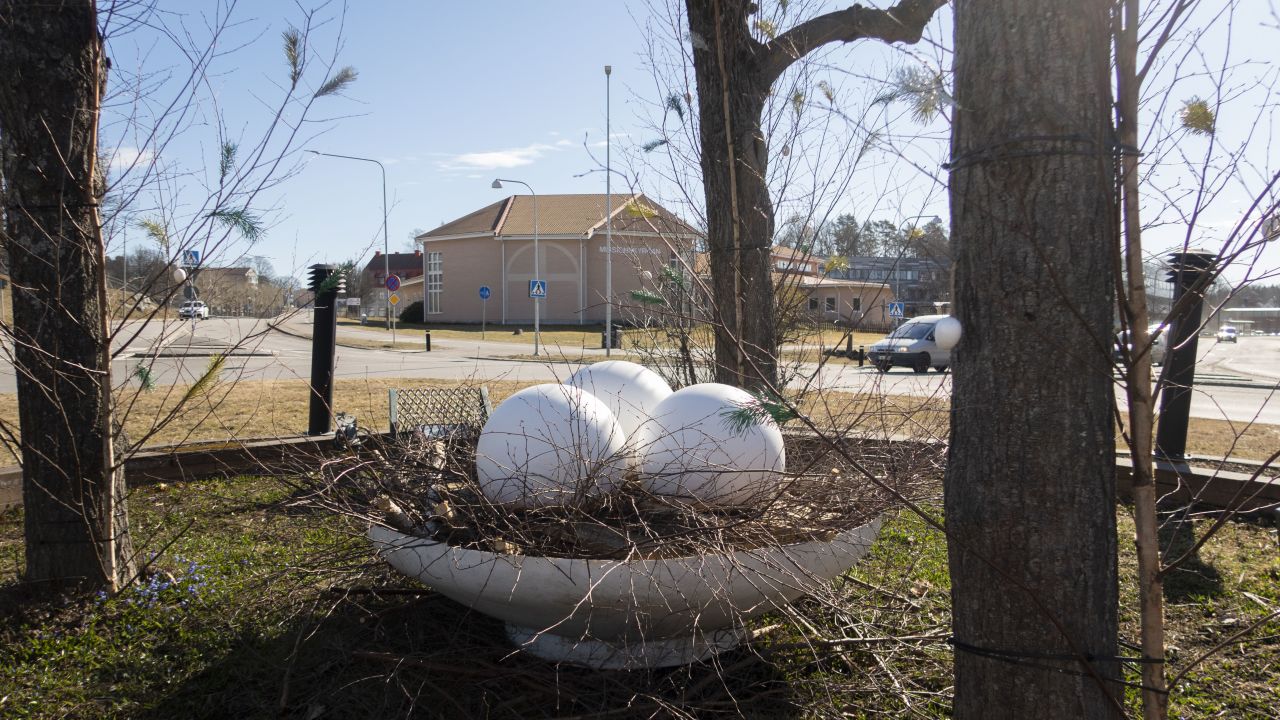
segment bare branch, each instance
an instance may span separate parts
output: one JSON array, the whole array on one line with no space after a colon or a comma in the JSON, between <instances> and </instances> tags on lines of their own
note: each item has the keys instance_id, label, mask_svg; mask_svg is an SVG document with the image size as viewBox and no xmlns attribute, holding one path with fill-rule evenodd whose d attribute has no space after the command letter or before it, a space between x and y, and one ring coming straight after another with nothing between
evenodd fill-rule
<instances>
[{"instance_id":1,"label":"bare branch","mask_svg":"<svg viewBox=\"0 0 1280 720\"><path fill-rule=\"evenodd\" d=\"M912 44L920 41L924 28L937 10L946 4L946 0L903 0L885 11L856 4L849 8L815 17L790 29L765 46L767 53L761 67L762 77L770 84L795 61L825 44L833 42L851 42L862 39L877 39L887 43L901 42Z\"/></svg>"}]
</instances>

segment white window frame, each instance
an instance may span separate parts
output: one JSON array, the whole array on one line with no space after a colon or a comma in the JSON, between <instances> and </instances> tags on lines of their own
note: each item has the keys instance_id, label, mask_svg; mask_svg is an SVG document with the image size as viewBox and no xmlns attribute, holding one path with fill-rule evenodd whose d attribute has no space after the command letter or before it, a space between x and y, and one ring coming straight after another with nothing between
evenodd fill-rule
<instances>
[{"instance_id":1,"label":"white window frame","mask_svg":"<svg viewBox=\"0 0 1280 720\"><path fill-rule=\"evenodd\" d=\"M859 296L853 297L850 301L850 306L852 311L857 312L862 310L861 304L862 298Z\"/></svg>"},{"instance_id":2,"label":"white window frame","mask_svg":"<svg viewBox=\"0 0 1280 720\"><path fill-rule=\"evenodd\" d=\"M819 307L820 307L818 298L811 295L808 299L808 311L818 311Z\"/></svg>"},{"instance_id":3,"label":"white window frame","mask_svg":"<svg viewBox=\"0 0 1280 720\"><path fill-rule=\"evenodd\" d=\"M442 252L429 252L427 259L427 274L424 279L425 295L426 300L425 305L426 314L442 314L443 283L444 275Z\"/></svg>"},{"instance_id":4,"label":"white window frame","mask_svg":"<svg viewBox=\"0 0 1280 720\"><path fill-rule=\"evenodd\" d=\"M824 308L826 312L837 312L838 306L837 297L833 296L827 296L825 299L825 303Z\"/></svg>"}]
</instances>

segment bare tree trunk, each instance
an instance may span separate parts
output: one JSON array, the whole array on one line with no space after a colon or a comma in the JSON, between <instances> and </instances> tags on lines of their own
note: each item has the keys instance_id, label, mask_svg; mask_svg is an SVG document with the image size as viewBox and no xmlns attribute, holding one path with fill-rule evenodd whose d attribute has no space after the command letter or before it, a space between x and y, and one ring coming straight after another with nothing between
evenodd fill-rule
<instances>
[{"instance_id":1,"label":"bare tree trunk","mask_svg":"<svg viewBox=\"0 0 1280 720\"><path fill-rule=\"evenodd\" d=\"M767 183L768 149L760 118L774 82L787 68L813 50L828 43L875 39L885 42L917 42L927 21L946 0L903 0L886 10L858 6L816 16L762 43L753 36L751 18L757 5L747 0L686 0L698 95L701 160L707 213L709 262L712 278L717 382L752 388L777 387L777 332L770 258L775 217Z\"/></svg>"},{"instance_id":2,"label":"bare tree trunk","mask_svg":"<svg viewBox=\"0 0 1280 720\"><path fill-rule=\"evenodd\" d=\"M1115 188L1110 111L1108 1L1096 0L1066 4L1050 0L960 0L955 3L955 110L950 190L955 267L955 311L967 331L955 353L950 455L945 487L955 642L955 718L1103 718L1121 715L1117 638L1117 574L1114 478L1113 395L1109 352L1114 294Z\"/></svg>"},{"instance_id":3,"label":"bare tree trunk","mask_svg":"<svg viewBox=\"0 0 1280 720\"><path fill-rule=\"evenodd\" d=\"M131 577L131 555L122 473L115 467L111 428L111 382L106 313L104 245L98 211L101 194L97 164L97 122L106 69L92 0L37 4L0 0L0 117L0 171L3 175L6 207L3 240L10 257L14 305L13 338L18 391L25 504L26 575L30 581L113 589Z\"/></svg>"},{"instance_id":4,"label":"bare tree trunk","mask_svg":"<svg viewBox=\"0 0 1280 720\"><path fill-rule=\"evenodd\" d=\"M759 121L769 87L760 88L754 57L763 49L750 35L745 4L738 2L700 2L693 0L687 3L691 33L701 39L695 43L695 57L704 56L705 60L694 63L699 103L701 160L707 204L708 248L714 298L716 381L728 384L749 387L773 386L777 381L776 339L772 320L773 287L769 269L769 254L773 236L773 209L765 177L767 150Z\"/></svg>"}]
</instances>

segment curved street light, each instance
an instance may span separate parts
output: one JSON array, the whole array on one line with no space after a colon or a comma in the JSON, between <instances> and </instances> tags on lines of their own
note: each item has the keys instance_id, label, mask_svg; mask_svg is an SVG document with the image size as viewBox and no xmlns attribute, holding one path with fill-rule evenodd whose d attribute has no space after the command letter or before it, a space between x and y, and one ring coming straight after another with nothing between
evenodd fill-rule
<instances>
[{"instance_id":1,"label":"curved street light","mask_svg":"<svg viewBox=\"0 0 1280 720\"><path fill-rule=\"evenodd\" d=\"M308 150L310 153L321 156L374 163L380 168L382 183L383 225L384 245L384 281L390 276L389 259L389 248L387 228L387 209L386 176L384 165L376 159ZM395 343L394 324L392 318L391 306L388 298L386 309L386 328L392 331L392 342ZM424 296L424 308L425 306L425 294Z\"/></svg>"},{"instance_id":2,"label":"curved street light","mask_svg":"<svg viewBox=\"0 0 1280 720\"><path fill-rule=\"evenodd\" d=\"M534 266L533 270L534 280L540 280L538 207L537 196L531 186L524 182L517 180L496 178L490 186L495 189L502 189L504 182L522 185L529 190L533 200L534 233L533 238ZM540 302L541 298L533 297L535 346L534 351L534 357L540 355Z\"/></svg>"},{"instance_id":3,"label":"curved street light","mask_svg":"<svg viewBox=\"0 0 1280 720\"><path fill-rule=\"evenodd\" d=\"M613 323L612 256L613 252L612 239L611 153L610 90L611 65L605 65L604 70L606 78L606 308L605 339L606 357L610 357L613 344Z\"/></svg>"}]
</instances>

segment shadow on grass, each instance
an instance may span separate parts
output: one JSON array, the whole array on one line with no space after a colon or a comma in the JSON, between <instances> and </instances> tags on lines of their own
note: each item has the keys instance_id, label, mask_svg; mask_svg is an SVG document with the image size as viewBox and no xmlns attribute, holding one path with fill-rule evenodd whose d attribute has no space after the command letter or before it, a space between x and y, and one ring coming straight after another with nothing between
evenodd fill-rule
<instances>
[{"instance_id":1,"label":"shadow on grass","mask_svg":"<svg viewBox=\"0 0 1280 720\"><path fill-rule=\"evenodd\" d=\"M513 649L501 623L415 585L375 559L358 520L293 508L297 490L275 480L243 477L177 486L139 488L131 497L136 542L156 559L141 582L113 598L95 595L34 603L9 572L0 582L0 624L0 716L78 718L363 718L720 717L785 718L810 715L850 696L832 684L863 685L864 678L840 656L816 658L801 638L767 636L756 645L768 660L746 647L691 666L649 671L594 671L548 663ZM6 515L3 550L12 549L20 532ZM776 641L797 647L779 652Z\"/></svg>"},{"instance_id":2,"label":"shadow on grass","mask_svg":"<svg viewBox=\"0 0 1280 720\"><path fill-rule=\"evenodd\" d=\"M773 666L742 650L723 655L713 663L655 671L596 671L550 664L516 651L507 641L501 623L432 593L413 595L408 587L345 593L332 592L318 598L313 612L282 626L268 638L244 638L212 660L205 656L204 669L166 692L135 718L214 717L352 718L363 717L527 718L577 716L640 717L664 716L674 708L698 717L787 718L797 714L784 678Z\"/></svg>"},{"instance_id":3,"label":"shadow on grass","mask_svg":"<svg viewBox=\"0 0 1280 720\"><path fill-rule=\"evenodd\" d=\"M1206 561L1196 551L1165 577L1164 594L1167 601L1178 603L1198 598L1212 598L1221 596L1224 592L1223 579L1218 569ZM1179 558L1197 542L1193 522L1185 517L1187 511L1180 509L1167 514L1161 525L1159 533L1159 544L1167 561Z\"/></svg>"}]
</instances>

